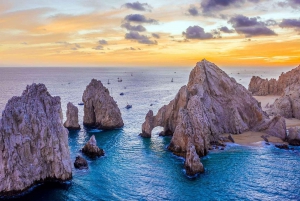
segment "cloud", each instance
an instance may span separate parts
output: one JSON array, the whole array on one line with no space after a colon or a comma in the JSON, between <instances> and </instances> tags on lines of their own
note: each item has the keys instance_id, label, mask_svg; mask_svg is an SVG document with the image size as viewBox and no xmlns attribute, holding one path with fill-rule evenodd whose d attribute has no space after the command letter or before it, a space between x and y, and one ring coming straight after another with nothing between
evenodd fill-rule
<instances>
[{"instance_id":1,"label":"cloud","mask_svg":"<svg viewBox=\"0 0 300 201\"><path fill-rule=\"evenodd\" d=\"M103 50L103 46L101 45L99 45L94 48L92 49L99 50Z\"/></svg>"},{"instance_id":2,"label":"cloud","mask_svg":"<svg viewBox=\"0 0 300 201\"><path fill-rule=\"evenodd\" d=\"M197 8L193 5L192 4L188 10L188 15L193 16L198 16L199 14L199 12Z\"/></svg>"},{"instance_id":3,"label":"cloud","mask_svg":"<svg viewBox=\"0 0 300 201\"><path fill-rule=\"evenodd\" d=\"M154 24L158 24L158 21L154 19L148 18L147 19L144 15L138 14L132 14L128 15L123 19L128 22L144 23Z\"/></svg>"},{"instance_id":4,"label":"cloud","mask_svg":"<svg viewBox=\"0 0 300 201\"><path fill-rule=\"evenodd\" d=\"M234 30L232 29L230 29L226 26L224 26L219 29L221 32L228 33L234 33Z\"/></svg>"},{"instance_id":5,"label":"cloud","mask_svg":"<svg viewBox=\"0 0 300 201\"><path fill-rule=\"evenodd\" d=\"M266 23L261 21L258 21L259 18L257 17L250 18L242 15L236 15L236 16L231 18L228 22L228 23L232 24L232 25L236 32L240 34L244 34L247 37L257 36L261 36L276 35L276 33L272 30L268 28Z\"/></svg>"},{"instance_id":6,"label":"cloud","mask_svg":"<svg viewBox=\"0 0 300 201\"><path fill-rule=\"evenodd\" d=\"M280 27L285 28L294 28L296 30L300 31L300 19L283 19L281 23L279 25Z\"/></svg>"},{"instance_id":7,"label":"cloud","mask_svg":"<svg viewBox=\"0 0 300 201\"><path fill-rule=\"evenodd\" d=\"M206 33L202 27L196 25L194 26L189 26L186 30L186 32L183 32L183 35L185 35L186 39L203 39L201 40L208 39L212 39L213 37L214 36L210 33Z\"/></svg>"},{"instance_id":8,"label":"cloud","mask_svg":"<svg viewBox=\"0 0 300 201\"><path fill-rule=\"evenodd\" d=\"M152 8L149 4L145 3L133 2L135 3L127 3L122 6L123 7L124 7L135 10L142 11L151 11L152 9Z\"/></svg>"},{"instance_id":9,"label":"cloud","mask_svg":"<svg viewBox=\"0 0 300 201\"><path fill-rule=\"evenodd\" d=\"M150 38L144 35L141 35L137 32L133 31L129 31L131 32L125 34L125 39L137 41L138 43L145 44L157 44L157 41L153 40L155 41L148 39Z\"/></svg>"},{"instance_id":10,"label":"cloud","mask_svg":"<svg viewBox=\"0 0 300 201\"><path fill-rule=\"evenodd\" d=\"M146 28L144 26L140 25L134 26L136 25L131 25L131 24L127 22L127 23L122 24L121 27L127 29L129 31L133 31L142 32L146 31Z\"/></svg>"},{"instance_id":11,"label":"cloud","mask_svg":"<svg viewBox=\"0 0 300 201\"><path fill-rule=\"evenodd\" d=\"M201 3L201 8L203 13L208 13L212 11L217 11L227 9L233 7L238 7L242 6L245 2L257 3L260 1L258 0L203 0Z\"/></svg>"},{"instance_id":12,"label":"cloud","mask_svg":"<svg viewBox=\"0 0 300 201\"><path fill-rule=\"evenodd\" d=\"M161 38L160 37L160 35L155 33L152 33L152 36L157 39Z\"/></svg>"},{"instance_id":13,"label":"cloud","mask_svg":"<svg viewBox=\"0 0 300 201\"><path fill-rule=\"evenodd\" d=\"M279 6L284 8L285 7L290 6L295 9L296 9L300 8L300 0L288 0L284 2L278 2L278 4Z\"/></svg>"},{"instance_id":14,"label":"cloud","mask_svg":"<svg viewBox=\"0 0 300 201\"><path fill-rule=\"evenodd\" d=\"M102 45L107 45L108 43L106 40L102 39L103 40L99 40L99 44Z\"/></svg>"}]
</instances>

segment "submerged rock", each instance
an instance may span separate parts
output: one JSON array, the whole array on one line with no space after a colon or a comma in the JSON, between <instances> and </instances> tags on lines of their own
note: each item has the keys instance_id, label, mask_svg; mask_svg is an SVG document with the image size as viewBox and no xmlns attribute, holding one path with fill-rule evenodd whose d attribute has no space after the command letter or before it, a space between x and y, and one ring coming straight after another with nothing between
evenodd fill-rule
<instances>
[{"instance_id":1,"label":"submerged rock","mask_svg":"<svg viewBox=\"0 0 300 201\"><path fill-rule=\"evenodd\" d=\"M250 81L248 89L252 94L257 96L272 95L281 95L288 86L295 84L300 84L300 65L296 68L291 70L291 71L284 73L282 73L278 79L279 80L273 79L263 79L257 76L253 76Z\"/></svg>"},{"instance_id":2,"label":"submerged rock","mask_svg":"<svg viewBox=\"0 0 300 201\"><path fill-rule=\"evenodd\" d=\"M120 110L117 105L113 98L111 97L107 88L103 86L102 82L95 79L93 79L90 83L86 88L83 95L82 100L84 103L84 117L83 124L86 126L95 127L99 129L110 129L119 128L123 126L124 124L122 119Z\"/></svg>"},{"instance_id":3,"label":"submerged rock","mask_svg":"<svg viewBox=\"0 0 300 201\"><path fill-rule=\"evenodd\" d=\"M170 132L174 134L168 149L174 153L186 157L188 150L188 143L194 146L198 157L206 155L211 144L219 142L221 134L227 133L238 134L248 130L259 131L263 131L271 135L276 136L280 135L281 138L285 139L285 123L283 118L278 117L271 120L265 112L263 112L257 100L253 98L251 93L246 89L214 64L202 59L202 61L197 63L196 67L191 71L188 84L180 89L175 98L168 104L159 109L155 117L151 109L147 114L144 122L142 126L142 132L140 135L144 137L151 137L151 132L154 127L161 126L164 128L164 132Z\"/></svg>"},{"instance_id":4,"label":"submerged rock","mask_svg":"<svg viewBox=\"0 0 300 201\"><path fill-rule=\"evenodd\" d=\"M87 156L92 157L99 157L104 156L104 152L103 149L99 148L97 145L97 143L94 135L92 135L90 139L85 145L82 149L82 152L86 154Z\"/></svg>"},{"instance_id":5,"label":"submerged rock","mask_svg":"<svg viewBox=\"0 0 300 201\"><path fill-rule=\"evenodd\" d=\"M88 169L88 164L86 160L87 159L82 158L84 157L78 156L77 156L75 161L74 163L74 167L81 170L84 169Z\"/></svg>"},{"instance_id":6,"label":"submerged rock","mask_svg":"<svg viewBox=\"0 0 300 201\"><path fill-rule=\"evenodd\" d=\"M67 110L66 115L67 119L64 124L64 126L70 130L80 130L80 126L78 122L78 108L70 102L67 105Z\"/></svg>"},{"instance_id":7,"label":"submerged rock","mask_svg":"<svg viewBox=\"0 0 300 201\"><path fill-rule=\"evenodd\" d=\"M46 181L65 181L72 178L72 165L68 145L68 133L66 128L64 128L62 120L63 117L61 107L60 97L52 97L47 90L44 84L32 84L25 89L20 97L14 97L9 100L2 114L2 118L0 122L0 195L10 195L19 193L36 184Z\"/></svg>"}]
</instances>

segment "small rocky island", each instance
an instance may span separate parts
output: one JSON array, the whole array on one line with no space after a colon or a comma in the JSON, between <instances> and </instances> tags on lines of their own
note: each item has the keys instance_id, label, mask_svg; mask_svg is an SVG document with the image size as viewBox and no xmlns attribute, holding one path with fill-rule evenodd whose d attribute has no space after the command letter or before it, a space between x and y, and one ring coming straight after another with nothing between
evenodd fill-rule
<instances>
[{"instance_id":1,"label":"small rocky island","mask_svg":"<svg viewBox=\"0 0 300 201\"><path fill-rule=\"evenodd\" d=\"M193 175L204 171L203 165L200 161L200 157L205 156L208 152L211 145L220 143L221 135L225 133L239 134L249 130L254 131L261 131L273 136L278 137L282 139L286 139L286 127L284 118L277 116L272 119L263 111L257 100L253 98L250 92L214 64L204 60L197 63L196 67L191 71L188 84L180 89L174 100L168 104L159 109L158 113L154 116L152 110L149 111L142 126L141 137L151 137L152 129L158 126L163 126L165 134L172 134L171 144L167 148L175 154L185 158L185 167L187 175Z\"/></svg>"},{"instance_id":2,"label":"small rocky island","mask_svg":"<svg viewBox=\"0 0 300 201\"><path fill-rule=\"evenodd\" d=\"M68 134L67 130L63 125L62 113L60 97L52 97L47 90L44 84L32 84L25 89L20 97L14 97L9 100L2 114L2 118L0 121L0 175L0 195L14 195L20 193L37 184L48 181L65 181L72 178L72 164L70 158L68 143Z\"/></svg>"},{"instance_id":3,"label":"small rocky island","mask_svg":"<svg viewBox=\"0 0 300 201\"><path fill-rule=\"evenodd\" d=\"M78 122L78 108L70 102L67 105L67 110L66 115L67 119L64 124L64 126L70 130L80 130L80 126Z\"/></svg>"},{"instance_id":4,"label":"small rocky island","mask_svg":"<svg viewBox=\"0 0 300 201\"><path fill-rule=\"evenodd\" d=\"M90 83L86 88L83 94L82 100L84 104L84 117L83 124L88 127L95 127L99 129L113 129L122 127L124 125L120 110L117 105L113 98L110 96L109 91L101 82L93 78Z\"/></svg>"},{"instance_id":5,"label":"small rocky island","mask_svg":"<svg viewBox=\"0 0 300 201\"><path fill-rule=\"evenodd\" d=\"M92 135L88 142L85 145L82 149L82 152L88 156L92 158L104 156L104 152L103 149L99 148L97 145L97 143L94 135Z\"/></svg>"}]
</instances>

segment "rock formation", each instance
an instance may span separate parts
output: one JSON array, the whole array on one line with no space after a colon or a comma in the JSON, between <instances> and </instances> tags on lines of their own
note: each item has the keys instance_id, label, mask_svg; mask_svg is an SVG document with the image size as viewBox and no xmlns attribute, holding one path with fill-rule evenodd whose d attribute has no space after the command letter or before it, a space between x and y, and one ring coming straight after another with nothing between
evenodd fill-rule
<instances>
[{"instance_id":1,"label":"rock formation","mask_svg":"<svg viewBox=\"0 0 300 201\"><path fill-rule=\"evenodd\" d=\"M280 115L286 118L295 118L300 119L300 85L296 84L294 84L287 87L282 95L282 96L275 100L275 101L271 106L270 104L270 109L266 110L269 115Z\"/></svg>"},{"instance_id":2,"label":"rock formation","mask_svg":"<svg viewBox=\"0 0 300 201\"><path fill-rule=\"evenodd\" d=\"M83 95L82 100L84 103L84 118L83 122L85 126L94 127L101 129L110 129L119 128L123 126L124 124L122 119L120 110L114 100L110 95L108 89L102 85L101 81L97 81L96 79L92 79L90 83L86 88Z\"/></svg>"},{"instance_id":3,"label":"rock formation","mask_svg":"<svg viewBox=\"0 0 300 201\"><path fill-rule=\"evenodd\" d=\"M88 169L88 164L86 160L87 159L82 158L84 157L78 156L77 156L75 161L74 163L74 167L81 170L84 169Z\"/></svg>"},{"instance_id":4,"label":"rock formation","mask_svg":"<svg viewBox=\"0 0 300 201\"><path fill-rule=\"evenodd\" d=\"M300 84L300 64L298 67L286 73L282 73L279 78L278 80L274 79L263 79L257 76L253 76L250 82L248 89L252 94L257 96L272 95L281 95L288 86L295 84Z\"/></svg>"},{"instance_id":5,"label":"rock formation","mask_svg":"<svg viewBox=\"0 0 300 201\"><path fill-rule=\"evenodd\" d=\"M252 97L251 93L215 65L203 59L201 62L197 63L196 67L191 71L188 84L180 89L174 100L168 104L159 109L155 117L150 109L142 126L141 137L151 137L151 132L154 127L161 126L164 128L164 132L170 132L174 134L168 149L174 153L181 156L186 157L186 161L194 161L198 158L193 154L193 146L195 147L196 153L199 157L206 155L211 144L218 143L220 134L228 133L239 134L248 130L259 131L263 131L271 135L285 137L285 122L283 118L277 117L271 120L265 112L263 112L257 100ZM193 173L200 172L201 168L196 171L192 169L188 171ZM193 167L193 165L187 165L192 163L187 162L185 167Z\"/></svg>"},{"instance_id":6,"label":"rock formation","mask_svg":"<svg viewBox=\"0 0 300 201\"><path fill-rule=\"evenodd\" d=\"M67 119L64 124L64 126L70 130L80 130L80 126L78 122L78 108L70 102L67 105L67 110L66 115Z\"/></svg>"},{"instance_id":7,"label":"rock formation","mask_svg":"<svg viewBox=\"0 0 300 201\"><path fill-rule=\"evenodd\" d=\"M97 143L94 135L92 135L90 139L85 145L82 150L82 152L86 154L87 156L92 157L99 157L104 156L104 152L102 148L101 150L97 145Z\"/></svg>"},{"instance_id":8,"label":"rock formation","mask_svg":"<svg viewBox=\"0 0 300 201\"><path fill-rule=\"evenodd\" d=\"M288 129L287 142L290 144L288 145L296 146L300 146L300 127L293 127Z\"/></svg>"},{"instance_id":9,"label":"rock formation","mask_svg":"<svg viewBox=\"0 0 300 201\"><path fill-rule=\"evenodd\" d=\"M38 183L46 181L63 181L71 179L72 175L72 165L68 145L68 133L66 128L64 128L62 120L63 117L61 108L60 97L52 97L48 92L44 84L33 84L25 89L20 97L14 97L9 100L2 114L2 118L0 122L0 195L10 195L19 193Z\"/></svg>"}]
</instances>

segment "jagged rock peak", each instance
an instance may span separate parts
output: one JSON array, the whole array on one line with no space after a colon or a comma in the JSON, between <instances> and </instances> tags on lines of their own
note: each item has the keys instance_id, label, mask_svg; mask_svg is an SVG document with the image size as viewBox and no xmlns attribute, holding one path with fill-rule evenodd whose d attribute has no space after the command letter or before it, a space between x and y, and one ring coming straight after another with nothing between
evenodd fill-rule
<instances>
[{"instance_id":1,"label":"jagged rock peak","mask_svg":"<svg viewBox=\"0 0 300 201\"><path fill-rule=\"evenodd\" d=\"M122 119L120 110L117 105L113 98L110 96L109 91L101 82L93 78L90 83L86 88L83 95L82 100L84 103L84 119L83 124L86 126L96 127L100 129L110 129L119 128L123 126L124 124Z\"/></svg>"},{"instance_id":2,"label":"jagged rock peak","mask_svg":"<svg viewBox=\"0 0 300 201\"><path fill-rule=\"evenodd\" d=\"M285 125L282 124L282 118L277 118L271 121L266 113L263 112L257 100L253 98L250 92L214 64L203 59L202 61L197 63L196 67L191 71L188 84L180 89L175 98L168 104L159 109L158 113L154 117L152 111L149 111L142 126L142 131L141 136L146 137L151 137L151 132L154 127L161 126L164 128L164 132L173 133L172 139L168 149L180 156L186 157L188 150L188 143L190 143L190 147L193 145L199 157L206 155L210 144L218 142L220 134L228 133L239 134L245 131L250 130L258 131L261 130L271 135L279 135L285 138Z\"/></svg>"},{"instance_id":3,"label":"jagged rock peak","mask_svg":"<svg viewBox=\"0 0 300 201\"><path fill-rule=\"evenodd\" d=\"M82 150L82 152L86 154L88 156L93 158L94 157L99 157L104 156L104 152L103 149L99 148L97 145L97 143L94 135L92 135L88 142L85 145Z\"/></svg>"},{"instance_id":4,"label":"jagged rock peak","mask_svg":"<svg viewBox=\"0 0 300 201\"><path fill-rule=\"evenodd\" d=\"M21 96L17 97L12 97L8 102L2 114L2 118L0 121L0 182L0 195L11 195L19 193L38 183L50 180L54 180L63 181L71 179L72 175L72 165L68 145L68 136L67 129L63 127L62 119L63 117L61 108L60 97L52 97L48 92L44 84L33 84L26 87Z\"/></svg>"},{"instance_id":5,"label":"jagged rock peak","mask_svg":"<svg viewBox=\"0 0 300 201\"><path fill-rule=\"evenodd\" d=\"M66 115L67 119L64 124L64 126L70 130L80 130L80 126L78 122L78 108L70 102L67 104L67 108Z\"/></svg>"},{"instance_id":6,"label":"jagged rock peak","mask_svg":"<svg viewBox=\"0 0 300 201\"><path fill-rule=\"evenodd\" d=\"M300 85L300 64L299 66L285 73L283 73L279 76L278 80L274 79L275 78L269 80L267 79L263 79L258 76L253 76L250 81L248 89L252 94L257 96L274 95L282 95L284 92L285 88L291 85L296 84Z\"/></svg>"}]
</instances>

